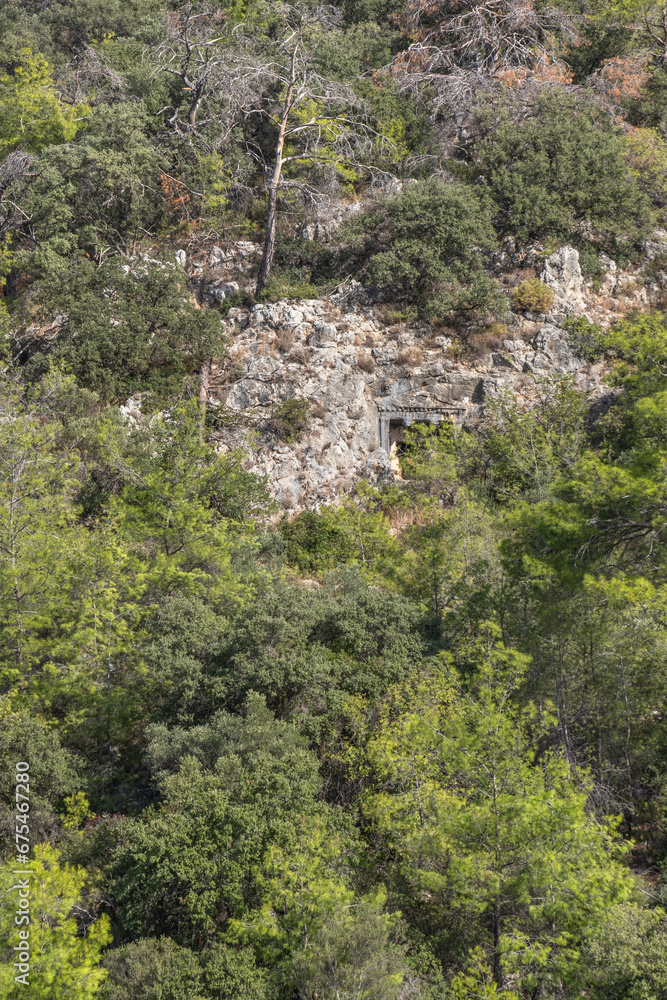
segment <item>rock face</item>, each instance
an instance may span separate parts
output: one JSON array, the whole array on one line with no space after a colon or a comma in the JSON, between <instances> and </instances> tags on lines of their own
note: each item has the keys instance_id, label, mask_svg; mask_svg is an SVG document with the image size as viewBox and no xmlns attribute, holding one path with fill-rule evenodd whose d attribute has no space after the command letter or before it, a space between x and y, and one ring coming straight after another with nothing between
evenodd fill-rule
<instances>
[{"instance_id":1,"label":"rock face","mask_svg":"<svg viewBox=\"0 0 667 1000\"><path fill-rule=\"evenodd\" d=\"M566 246L553 253L545 259L541 280L554 290L555 296L551 313L569 316L582 314L586 308L584 281L580 266L579 255L576 249Z\"/></svg>"},{"instance_id":2,"label":"rock face","mask_svg":"<svg viewBox=\"0 0 667 1000\"><path fill-rule=\"evenodd\" d=\"M210 403L220 407L222 430L216 434L219 449L243 448L247 453L246 468L268 477L268 482L282 510L295 513L333 500L362 479L381 484L392 480L391 455L412 423L449 420L461 425L473 425L483 417L485 404L500 394L511 393L528 406L537 395L541 381L566 373L594 397L604 395L600 368L574 356L566 331L551 318L540 324L517 319L502 347L482 352L482 357L467 363L455 357L451 338L436 334L432 328L387 323L381 306L372 305L370 292L353 282L326 299L277 302L230 310L227 317L230 357L225 369L213 372ZM271 418L281 404L292 398L306 399L310 405L306 428L293 443L277 439ZM569 275L577 274L572 262L566 260Z\"/></svg>"},{"instance_id":3,"label":"rock face","mask_svg":"<svg viewBox=\"0 0 667 1000\"><path fill-rule=\"evenodd\" d=\"M460 354L454 333L390 320L380 292L351 281L327 298L254 305L251 309L230 308L225 321L231 356L224 365L213 366L208 401L221 415L214 436L220 451L238 448L246 452L245 468L267 476L269 485L283 511L296 512L330 502L363 479L376 483L390 482L399 466L393 459L408 427L416 422L452 421L469 427L483 419L486 405L501 394L510 394L528 408L538 397L545 382L567 374L589 396L593 409L602 407L609 394L603 383L604 366L577 358L563 324L566 318L584 314L605 327L631 309L659 303L667 292L667 275L657 267L667 252L667 237L658 232L646 242L645 263L623 272L609 258L599 258L606 270L596 285L583 278L577 251L568 245L545 257L538 246L522 257L512 245L504 246L491 264L497 273L536 274L556 293L548 316L513 315L504 340L495 334L473 354ZM187 270L191 289L202 303L214 308L230 296L252 291L252 278L261 254L260 245L244 241L225 248L209 247L198 261L187 254L176 258ZM306 429L292 435L276 432L276 412L288 399L305 399L309 406ZM127 419L137 420L135 402L127 400Z\"/></svg>"}]
</instances>

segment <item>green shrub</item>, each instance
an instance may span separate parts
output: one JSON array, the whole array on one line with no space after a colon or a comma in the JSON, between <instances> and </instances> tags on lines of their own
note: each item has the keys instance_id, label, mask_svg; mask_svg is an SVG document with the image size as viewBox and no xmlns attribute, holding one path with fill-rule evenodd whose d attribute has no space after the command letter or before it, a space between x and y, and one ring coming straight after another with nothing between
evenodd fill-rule
<instances>
[{"instance_id":1,"label":"green shrub","mask_svg":"<svg viewBox=\"0 0 667 1000\"><path fill-rule=\"evenodd\" d=\"M354 24L346 29L328 31L319 38L315 49L315 59L318 71L326 78L346 82L357 81L363 72L369 68L378 69L388 64L392 57L392 34L386 30L382 30L377 24ZM409 107L409 101L403 103ZM354 20L359 20L358 15Z\"/></svg>"},{"instance_id":2,"label":"green shrub","mask_svg":"<svg viewBox=\"0 0 667 1000\"><path fill-rule=\"evenodd\" d=\"M565 60L574 72L574 83L581 84L607 60L625 55L632 43L632 32L625 25L611 22L605 18L600 19L592 18L588 20L582 19L578 42L569 49L565 55ZM567 3L564 7L571 9L574 5Z\"/></svg>"},{"instance_id":3,"label":"green shrub","mask_svg":"<svg viewBox=\"0 0 667 1000\"><path fill-rule=\"evenodd\" d=\"M554 290L536 277L533 277L523 282L512 291L512 301L514 308L520 311L528 311L538 313L546 313L553 304L555 294Z\"/></svg>"},{"instance_id":4,"label":"green shrub","mask_svg":"<svg viewBox=\"0 0 667 1000\"><path fill-rule=\"evenodd\" d=\"M309 299L318 297L318 288L309 281L299 278L293 279L278 273L273 275L259 297L260 302L275 302L286 299Z\"/></svg>"},{"instance_id":5,"label":"green shrub","mask_svg":"<svg viewBox=\"0 0 667 1000\"><path fill-rule=\"evenodd\" d=\"M571 347L577 355L592 362L603 356L607 345L601 327L589 321L586 317L582 316L576 319L565 320L564 326L568 330Z\"/></svg>"},{"instance_id":6,"label":"green shrub","mask_svg":"<svg viewBox=\"0 0 667 1000\"><path fill-rule=\"evenodd\" d=\"M164 161L151 142L151 119L142 105L128 102L111 106L97 106L77 134L75 141L47 147L39 157L39 167L31 184L23 187L17 181L10 187L12 200L21 208L14 218L14 227L20 229L22 216L30 217L33 239L21 242L16 265L34 276L52 278L56 281L71 264L73 256L92 259L98 263L116 253L128 258L138 253L138 240L156 236L165 221L165 200L159 183Z\"/></svg>"},{"instance_id":7,"label":"green shrub","mask_svg":"<svg viewBox=\"0 0 667 1000\"><path fill-rule=\"evenodd\" d=\"M109 973L104 997L108 1000L200 1000L214 996L220 1000L263 1000L267 996L266 973L256 967L253 957L249 949L228 947L217 943L200 953L178 945L169 938L144 938L107 952L103 961Z\"/></svg>"},{"instance_id":8,"label":"green shrub","mask_svg":"<svg viewBox=\"0 0 667 1000\"><path fill-rule=\"evenodd\" d=\"M60 275L38 283L35 300L45 326L56 313L63 318L53 342L35 341L28 327L21 335L21 344L31 377L39 375L50 357L65 364L82 386L98 393L103 402L118 401L138 392L152 393L151 401L155 406L182 393L186 379L190 376L197 378L202 362L212 356L222 357L224 347L223 328L217 311L197 309L187 298L182 275L173 265L137 260L129 267L113 262L96 268L90 261L73 261Z\"/></svg>"},{"instance_id":9,"label":"green shrub","mask_svg":"<svg viewBox=\"0 0 667 1000\"><path fill-rule=\"evenodd\" d=\"M187 948L181 947L168 938L145 938L109 952L105 957L105 964L109 972L105 995L110 1000L132 1000L140 996L150 1000L167 997L172 998L177 995L184 1000L201 1000L201 970L196 955Z\"/></svg>"},{"instance_id":10,"label":"green shrub","mask_svg":"<svg viewBox=\"0 0 667 1000\"><path fill-rule=\"evenodd\" d=\"M403 8L402 0L346 0L342 5L345 12L346 19L353 23L357 23L365 21L371 21L377 24L388 23L391 17L401 12Z\"/></svg>"},{"instance_id":11,"label":"green shrub","mask_svg":"<svg viewBox=\"0 0 667 1000\"><path fill-rule=\"evenodd\" d=\"M404 92L401 93L395 79L386 70L374 73L372 80L366 75L360 77L354 84L355 91L366 104L375 121L379 136L374 143L372 158L376 166L384 165L389 169L409 157L432 152L432 127L427 105ZM370 26L363 26L364 33L374 34Z\"/></svg>"},{"instance_id":12,"label":"green shrub","mask_svg":"<svg viewBox=\"0 0 667 1000\"><path fill-rule=\"evenodd\" d=\"M626 160L626 143L620 130L613 125L609 116L591 101L570 95L548 92L537 99L528 118L517 123L513 120L509 104L496 109L483 104L478 111L476 125L471 128L472 137L471 154L474 161L466 171L471 179L482 175L498 210L495 222L502 232L516 237L519 242L546 237L566 237L580 232L582 220L587 220L599 236L611 243L616 239L634 239L650 221L650 202L632 178Z\"/></svg>"},{"instance_id":13,"label":"green shrub","mask_svg":"<svg viewBox=\"0 0 667 1000\"><path fill-rule=\"evenodd\" d=\"M462 183L446 184L436 179L415 182L395 198L386 200L347 225L342 235L348 240L355 266L372 282L382 285L393 283L429 318L443 317L452 311L461 312L472 310L486 311L502 308L502 298L494 282L484 271L482 252L493 249L497 243L492 223L493 206L483 193L478 194Z\"/></svg>"},{"instance_id":14,"label":"green shrub","mask_svg":"<svg viewBox=\"0 0 667 1000\"><path fill-rule=\"evenodd\" d=\"M296 441L307 427L307 420L311 405L309 401L299 396L285 401L274 408L268 425L272 431L279 439L288 443Z\"/></svg>"},{"instance_id":15,"label":"green shrub","mask_svg":"<svg viewBox=\"0 0 667 1000\"><path fill-rule=\"evenodd\" d=\"M31 800L31 826L35 837L48 840L58 828L57 814L61 811L63 800L84 786L83 761L63 747L60 736L41 718L26 711L5 713L0 730L0 848L4 857L8 856L13 840L10 836L16 811L16 760L23 760L29 763L34 785Z\"/></svg>"},{"instance_id":16,"label":"green shrub","mask_svg":"<svg viewBox=\"0 0 667 1000\"><path fill-rule=\"evenodd\" d=\"M593 282L593 286L597 292L600 286L600 280L605 274L607 269L600 259L600 254L597 248L594 244L580 243L578 247L580 265L583 277ZM625 255L617 254L615 259L619 264Z\"/></svg>"},{"instance_id":17,"label":"green shrub","mask_svg":"<svg viewBox=\"0 0 667 1000\"><path fill-rule=\"evenodd\" d=\"M275 263L269 282L259 298L263 301L275 301L287 298L313 298L318 296L318 290L324 285L337 282L341 279L339 254L335 248L327 246L317 240L307 240L291 231L285 226L277 233L276 242ZM309 220L303 215L296 225L297 230L303 228Z\"/></svg>"},{"instance_id":18,"label":"green shrub","mask_svg":"<svg viewBox=\"0 0 667 1000\"><path fill-rule=\"evenodd\" d=\"M286 544L287 561L302 572L317 572L335 567L352 559L354 552L354 541L345 527L330 516L329 510L325 508L322 512L306 511L291 521L286 519L281 522L279 530Z\"/></svg>"},{"instance_id":19,"label":"green shrub","mask_svg":"<svg viewBox=\"0 0 667 1000\"><path fill-rule=\"evenodd\" d=\"M650 74L641 94L641 100L636 101L631 109L630 118L632 124L657 129L664 137L667 132L667 65L657 65L650 68Z\"/></svg>"}]
</instances>

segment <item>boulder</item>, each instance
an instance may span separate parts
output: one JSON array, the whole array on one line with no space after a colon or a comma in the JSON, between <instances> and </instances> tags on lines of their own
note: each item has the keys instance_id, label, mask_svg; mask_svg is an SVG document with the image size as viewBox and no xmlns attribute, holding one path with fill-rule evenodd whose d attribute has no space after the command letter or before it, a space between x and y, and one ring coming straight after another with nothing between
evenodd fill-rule
<instances>
[{"instance_id":1,"label":"boulder","mask_svg":"<svg viewBox=\"0 0 667 1000\"><path fill-rule=\"evenodd\" d=\"M512 359L498 352L493 352L491 357L493 367L500 368L508 368L518 370L518 368Z\"/></svg>"},{"instance_id":2,"label":"boulder","mask_svg":"<svg viewBox=\"0 0 667 1000\"><path fill-rule=\"evenodd\" d=\"M658 257L663 257L667 255L667 231L659 229L653 232L643 243L643 249L645 257L651 261Z\"/></svg>"},{"instance_id":3,"label":"boulder","mask_svg":"<svg viewBox=\"0 0 667 1000\"><path fill-rule=\"evenodd\" d=\"M308 346L322 348L335 347L336 343L336 325L322 321L317 321L314 325L314 329L307 339Z\"/></svg>"},{"instance_id":4,"label":"boulder","mask_svg":"<svg viewBox=\"0 0 667 1000\"><path fill-rule=\"evenodd\" d=\"M121 417L131 425L135 425L141 422L142 416L141 406L142 400L142 394L138 393L126 399L125 403L120 405L119 410Z\"/></svg>"},{"instance_id":5,"label":"boulder","mask_svg":"<svg viewBox=\"0 0 667 1000\"><path fill-rule=\"evenodd\" d=\"M262 247L259 245L249 241L239 241L234 245L239 256L244 257L254 256L262 251Z\"/></svg>"},{"instance_id":6,"label":"boulder","mask_svg":"<svg viewBox=\"0 0 667 1000\"><path fill-rule=\"evenodd\" d=\"M536 335L533 341L535 352L534 357L528 356L527 361L532 368L556 372L562 374L576 371L581 367L581 363L575 356L571 350L567 333L561 328L554 324L545 324Z\"/></svg>"},{"instance_id":7,"label":"boulder","mask_svg":"<svg viewBox=\"0 0 667 1000\"><path fill-rule=\"evenodd\" d=\"M232 297L239 294L239 287L238 283L231 281L216 286L211 289L211 295L217 302L221 303L227 298Z\"/></svg>"},{"instance_id":8,"label":"boulder","mask_svg":"<svg viewBox=\"0 0 667 1000\"><path fill-rule=\"evenodd\" d=\"M304 322L304 314L302 310L292 305L279 303L283 307L277 315L278 324L284 328L293 330L299 327Z\"/></svg>"}]
</instances>

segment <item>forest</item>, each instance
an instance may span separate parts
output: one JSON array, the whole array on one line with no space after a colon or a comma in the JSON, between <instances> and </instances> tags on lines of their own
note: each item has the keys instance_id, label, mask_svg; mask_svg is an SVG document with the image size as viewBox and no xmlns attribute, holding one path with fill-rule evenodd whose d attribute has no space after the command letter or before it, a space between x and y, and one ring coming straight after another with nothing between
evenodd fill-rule
<instances>
[{"instance_id":1,"label":"forest","mask_svg":"<svg viewBox=\"0 0 667 1000\"><path fill-rule=\"evenodd\" d=\"M0 109L0 996L14 1000L667 1000L667 416L667 8L661 0L310 0L0 0ZM288 516L242 450L216 448L215 429L230 415L209 405L201 384L214 358L235 378L225 318L230 310L281 300L321 299L349 279L384 290L385 315L449 333L461 358L518 312L547 313L548 288L533 277L508 294L490 263L501 250L542 258L566 244L577 249L585 279L598 289L605 259L632 268L653 233L665 239L646 267L665 297L606 326L581 315L566 322L579 355L604 367L606 405L596 409L570 376L536 377L533 407L499 394L475 426L415 423L406 433L394 483L359 485L338 501ZM235 287L215 305L196 301L174 256L246 240L263 247L250 287ZM297 400L274 417L275 442L299 436L310 419ZM29 871L30 929L19 936L17 883ZM313 224L325 206L343 206L338 228ZM145 419L129 421L120 406L139 392ZM15 958L29 943L29 976Z\"/></svg>"}]
</instances>

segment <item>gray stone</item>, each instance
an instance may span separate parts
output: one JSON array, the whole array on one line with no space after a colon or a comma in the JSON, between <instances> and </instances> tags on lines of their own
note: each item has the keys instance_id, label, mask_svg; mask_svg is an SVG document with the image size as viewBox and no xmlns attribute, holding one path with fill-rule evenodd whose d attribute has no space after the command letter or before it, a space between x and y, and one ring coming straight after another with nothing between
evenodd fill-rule
<instances>
[{"instance_id":1,"label":"gray stone","mask_svg":"<svg viewBox=\"0 0 667 1000\"><path fill-rule=\"evenodd\" d=\"M647 259L651 261L658 257L667 255L667 231L659 229L653 232L644 242L643 247L644 254Z\"/></svg>"},{"instance_id":2,"label":"gray stone","mask_svg":"<svg viewBox=\"0 0 667 1000\"><path fill-rule=\"evenodd\" d=\"M555 296L553 305L550 312L558 314L575 315L583 313L586 309L584 283L579 261L579 255L577 250L569 246L565 246L549 256L544 262L544 269L540 277L542 281L554 290Z\"/></svg>"},{"instance_id":3,"label":"gray stone","mask_svg":"<svg viewBox=\"0 0 667 1000\"><path fill-rule=\"evenodd\" d=\"M304 321L304 314L300 309L293 306L285 306L278 317L279 324L288 330L299 326Z\"/></svg>"},{"instance_id":4,"label":"gray stone","mask_svg":"<svg viewBox=\"0 0 667 1000\"><path fill-rule=\"evenodd\" d=\"M120 405L119 410L121 417L131 425L135 425L141 422L142 416L141 406L142 400L142 394L138 393L126 399L125 403Z\"/></svg>"},{"instance_id":5,"label":"gray stone","mask_svg":"<svg viewBox=\"0 0 667 1000\"><path fill-rule=\"evenodd\" d=\"M581 363L575 356L570 348L568 335L563 329L554 324L545 324L534 337L533 343L536 353L533 363L534 367L551 368L557 373L563 373L575 371L580 368Z\"/></svg>"},{"instance_id":6,"label":"gray stone","mask_svg":"<svg viewBox=\"0 0 667 1000\"><path fill-rule=\"evenodd\" d=\"M595 397L601 390L603 369L594 372L573 356L566 331L552 318L538 325L518 318L508 340L490 361L465 357L457 361L439 351L436 365L432 330L405 324L399 329L399 343L387 339L381 317L363 299L361 285L323 299L257 304L248 314L250 322L242 332L232 309L227 327L234 376L218 390L220 399L242 418L215 433L220 449L242 449L248 455L243 467L264 476L281 509L293 513L337 500L364 478L376 483L391 482L390 448L410 423L451 421L458 425L473 425L484 419L485 407L493 398L512 395L523 408L535 404L538 392L534 380L522 372L549 375L572 372L578 387ZM296 396L311 400L318 408L301 437L296 442L278 443L268 429L270 412L283 401ZM435 357L426 364L396 363L399 352L416 347ZM360 370L358 362L372 354L379 363L372 371ZM285 353L287 340L294 344Z\"/></svg>"},{"instance_id":7,"label":"gray stone","mask_svg":"<svg viewBox=\"0 0 667 1000\"><path fill-rule=\"evenodd\" d=\"M312 347L325 348L336 346L336 328L334 324L321 321L317 321L314 325L314 329L307 339L308 345Z\"/></svg>"},{"instance_id":8,"label":"gray stone","mask_svg":"<svg viewBox=\"0 0 667 1000\"><path fill-rule=\"evenodd\" d=\"M395 479L394 473L391 467L390 460L388 455L384 448L380 447L374 450L368 457L364 466L365 477L372 483L379 485L385 485L393 483Z\"/></svg>"},{"instance_id":9,"label":"gray stone","mask_svg":"<svg viewBox=\"0 0 667 1000\"><path fill-rule=\"evenodd\" d=\"M249 315L248 311L238 307L231 307L227 313L227 319L237 324L240 329L244 329L248 325Z\"/></svg>"},{"instance_id":10,"label":"gray stone","mask_svg":"<svg viewBox=\"0 0 667 1000\"><path fill-rule=\"evenodd\" d=\"M492 362L494 367L507 368L518 370L518 369L513 360L500 353L493 352L492 355Z\"/></svg>"},{"instance_id":11,"label":"gray stone","mask_svg":"<svg viewBox=\"0 0 667 1000\"><path fill-rule=\"evenodd\" d=\"M243 258L256 255L262 251L262 247L259 245L249 241L240 241L235 244L235 248L239 256L243 257Z\"/></svg>"},{"instance_id":12,"label":"gray stone","mask_svg":"<svg viewBox=\"0 0 667 1000\"><path fill-rule=\"evenodd\" d=\"M225 263L233 259L231 254L225 253L219 246L214 246L211 251L209 257L209 266L214 267Z\"/></svg>"},{"instance_id":13,"label":"gray stone","mask_svg":"<svg viewBox=\"0 0 667 1000\"><path fill-rule=\"evenodd\" d=\"M227 298L232 297L239 294L239 287L238 283L232 281L218 285L212 288L211 293L212 297L219 303L223 302Z\"/></svg>"}]
</instances>

